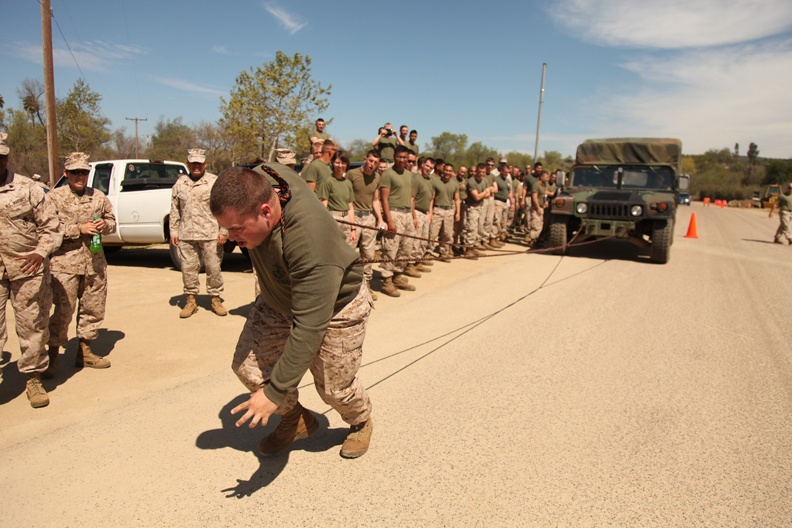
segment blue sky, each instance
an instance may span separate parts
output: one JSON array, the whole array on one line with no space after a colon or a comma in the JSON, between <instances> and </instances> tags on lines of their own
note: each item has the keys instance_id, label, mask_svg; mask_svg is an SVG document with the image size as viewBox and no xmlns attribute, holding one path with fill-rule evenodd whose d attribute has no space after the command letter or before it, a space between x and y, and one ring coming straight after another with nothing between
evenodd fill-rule
<instances>
[{"instance_id":1,"label":"blue sky","mask_svg":"<svg viewBox=\"0 0 792 528\"><path fill-rule=\"evenodd\" d=\"M102 109L114 129L123 127L133 136L135 124L126 117L148 118L140 124L140 136L150 135L157 120L181 117L186 124L218 120L220 97L228 94L239 72L271 60L277 50L310 55L314 79L333 86L326 120L334 119L326 131L343 144L357 138L372 140L385 121L417 129L421 146L443 131L467 135L470 142L479 141L502 152L534 152L542 63L547 64L539 153L552 149L571 156L580 140L591 137L636 136L681 137L687 155L739 145L743 154L752 140L758 144L761 156L792 158L792 7L790 0L645 0L468 1L347 2L232 0L52 0L56 95L63 98L80 75L103 96ZM0 91L9 107L19 107L16 91L25 78L42 79L40 3L36 0L3 0L3 29L0 33Z\"/></svg>"}]
</instances>

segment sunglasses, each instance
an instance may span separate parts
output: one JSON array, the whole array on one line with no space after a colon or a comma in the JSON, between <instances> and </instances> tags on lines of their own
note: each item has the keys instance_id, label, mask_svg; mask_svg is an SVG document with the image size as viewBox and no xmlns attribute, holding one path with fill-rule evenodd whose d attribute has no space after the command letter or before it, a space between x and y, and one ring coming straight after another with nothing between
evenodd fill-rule
<instances>
[{"instance_id":1,"label":"sunglasses","mask_svg":"<svg viewBox=\"0 0 792 528\"><path fill-rule=\"evenodd\" d=\"M70 170L66 172L68 172L71 174L85 176L89 175L90 171L88 170Z\"/></svg>"}]
</instances>

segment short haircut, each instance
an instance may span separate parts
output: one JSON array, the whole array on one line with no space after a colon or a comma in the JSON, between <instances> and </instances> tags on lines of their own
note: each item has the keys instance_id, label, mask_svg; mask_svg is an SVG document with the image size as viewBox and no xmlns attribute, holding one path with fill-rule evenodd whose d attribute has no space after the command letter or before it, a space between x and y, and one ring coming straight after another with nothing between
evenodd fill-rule
<instances>
[{"instance_id":1,"label":"short haircut","mask_svg":"<svg viewBox=\"0 0 792 528\"><path fill-rule=\"evenodd\" d=\"M414 132L417 136L417 130L413 129L414 130L410 130L409 135L413 134Z\"/></svg>"},{"instance_id":2,"label":"short haircut","mask_svg":"<svg viewBox=\"0 0 792 528\"><path fill-rule=\"evenodd\" d=\"M427 157L425 156L421 156L417 159L417 163L419 167L423 165L424 161L426 161Z\"/></svg>"},{"instance_id":3,"label":"short haircut","mask_svg":"<svg viewBox=\"0 0 792 528\"><path fill-rule=\"evenodd\" d=\"M350 164L350 160L348 155L346 151L342 150L338 150L334 155L331 162L335 162L338 158L339 159L345 164L345 170L348 169L348 168Z\"/></svg>"},{"instance_id":4,"label":"short haircut","mask_svg":"<svg viewBox=\"0 0 792 528\"><path fill-rule=\"evenodd\" d=\"M319 117L316 121L316 123L323 122L324 122L324 119L320 117L320 119Z\"/></svg>"},{"instance_id":5,"label":"short haircut","mask_svg":"<svg viewBox=\"0 0 792 528\"><path fill-rule=\"evenodd\" d=\"M453 164L449 162L445 162L444 165L445 167L443 168L452 167L450 168L454 169L454 165Z\"/></svg>"},{"instance_id":6,"label":"short haircut","mask_svg":"<svg viewBox=\"0 0 792 528\"><path fill-rule=\"evenodd\" d=\"M486 163L480 163L477 165L477 169L486 169Z\"/></svg>"},{"instance_id":7,"label":"short haircut","mask_svg":"<svg viewBox=\"0 0 792 528\"><path fill-rule=\"evenodd\" d=\"M381 154L376 150L372 150L374 149L370 150L366 153L365 157L373 157L377 159L381 159Z\"/></svg>"},{"instance_id":8,"label":"short haircut","mask_svg":"<svg viewBox=\"0 0 792 528\"><path fill-rule=\"evenodd\" d=\"M338 150L338 146L333 140L329 139L325 139L322 145L322 153L334 148Z\"/></svg>"},{"instance_id":9,"label":"short haircut","mask_svg":"<svg viewBox=\"0 0 792 528\"><path fill-rule=\"evenodd\" d=\"M232 167L222 171L213 185L210 196L210 209L213 215L219 215L231 210L242 216L256 215L261 205L270 201L273 195L273 187L265 176L253 170L241 167Z\"/></svg>"},{"instance_id":10,"label":"short haircut","mask_svg":"<svg viewBox=\"0 0 792 528\"><path fill-rule=\"evenodd\" d=\"M441 158L436 158L434 161L436 165L445 164L445 161Z\"/></svg>"},{"instance_id":11,"label":"short haircut","mask_svg":"<svg viewBox=\"0 0 792 528\"><path fill-rule=\"evenodd\" d=\"M492 162L494 164L495 161L494 158L490 157L486 159L486 163Z\"/></svg>"},{"instance_id":12,"label":"short haircut","mask_svg":"<svg viewBox=\"0 0 792 528\"><path fill-rule=\"evenodd\" d=\"M536 161L533 166L535 168L540 167L544 166L543 165L541 161Z\"/></svg>"},{"instance_id":13,"label":"short haircut","mask_svg":"<svg viewBox=\"0 0 792 528\"><path fill-rule=\"evenodd\" d=\"M404 153L408 153L412 152L411 150L406 147L402 145L399 145L395 148L394 155Z\"/></svg>"}]
</instances>

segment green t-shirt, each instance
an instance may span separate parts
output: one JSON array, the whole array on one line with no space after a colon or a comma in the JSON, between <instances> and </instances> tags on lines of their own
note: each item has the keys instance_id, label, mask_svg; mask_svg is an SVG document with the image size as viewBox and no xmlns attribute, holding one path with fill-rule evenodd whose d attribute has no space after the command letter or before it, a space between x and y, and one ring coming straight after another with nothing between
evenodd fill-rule
<instances>
[{"instance_id":1,"label":"green t-shirt","mask_svg":"<svg viewBox=\"0 0 792 528\"><path fill-rule=\"evenodd\" d=\"M404 146L413 152L418 156L419 154L419 148L418 144L410 144L410 142L409 141L405 141Z\"/></svg>"},{"instance_id":2,"label":"green t-shirt","mask_svg":"<svg viewBox=\"0 0 792 528\"><path fill-rule=\"evenodd\" d=\"M390 208L396 207L409 209L411 206L413 173L406 169L400 174L390 167L383 173L381 183L381 188L391 190L387 200Z\"/></svg>"},{"instance_id":3,"label":"green t-shirt","mask_svg":"<svg viewBox=\"0 0 792 528\"><path fill-rule=\"evenodd\" d=\"M317 195L320 200L328 200L328 209L332 211L349 211L349 205L354 200L352 184L345 178L339 179L332 177L323 179L317 188Z\"/></svg>"},{"instance_id":4,"label":"green t-shirt","mask_svg":"<svg viewBox=\"0 0 792 528\"><path fill-rule=\"evenodd\" d=\"M466 179L457 177L456 180L460 195L460 200L464 202L467 198L467 183Z\"/></svg>"},{"instance_id":5,"label":"green t-shirt","mask_svg":"<svg viewBox=\"0 0 792 528\"><path fill-rule=\"evenodd\" d=\"M512 182L512 187L513 195L516 203L519 199L520 199L523 187L523 185L521 181L517 179L513 179Z\"/></svg>"},{"instance_id":6,"label":"green t-shirt","mask_svg":"<svg viewBox=\"0 0 792 528\"><path fill-rule=\"evenodd\" d=\"M398 146L398 139L394 136L387 138L380 138L378 143L376 147L380 155L382 160L390 163L394 163L394 155L396 146Z\"/></svg>"},{"instance_id":7,"label":"green t-shirt","mask_svg":"<svg viewBox=\"0 0 792 528\"><path fill-rule=\"evenodd\" d=\"M509 193L511 189L511 182L507 179L499 176L494 180L497 185L498 189L495 194L496 200L502 201L506 201L509 197Z\"/></svg>"},{"instance_id":8,"label":"green t-shirt","mask_svg":"<svg viewBox=\"0 0 792 528\"><path fill-rule=\"evenodd\" d=\"M474 190L480 193L484 191L491 186L486 180L486 178L482 178L481 181L476 181L475 177L470 177L467 181L467 203L474 206L482 203L484 199L476 200L473 196L472 191Z\"/></svg>"},{"instance_id":9,"label":"green t-shirt","mask_svg":"<svg viewBox=\"0 0 792 528\"><path fill-rule=\"evenodd\" d=\"M317 188L323 179L328 178L332 178L332 168L330 164L326 163L322 160L317 158L312 161L302 173L302 177L304 181L310 183L312 182L316 184Z\"/></svg>"},{"instance_id":10,"label":"green t-shirt","mask_svg":"<svg viewBox=\"0 0 792 528\"><path fill-rule=\"evenodd\" d=\"M445 182L440 178L432 178L432 185L435 193L434 204L436 206L449 207L454 207L454 197L458 190L458 182L456 178L452 178Z\"/></svg>"},{"instance_id":11,"label":"green t-shirt","mask_svg":"<svg viewBox=\"0 0 792 528\"><path fill-rule=\"evenodd\" d=\"M375 170L371 176L366 176L363 171L362 166L349 171L345 178L350 181L353 187L354 201L354 207L355 211L372 211L373 207L373 199L381 184L381 175Z\"/></svg>"},{"instance_id":12,"label":"green t-shirt","mask_svg":"<svg viewBox=\"0 0 792 528\"><path fill-rule=\"evenodd\" d=\"M330 320L355 298L363 280L363 266L355 262L359 255L347 243L336 222L310 189L292 169L277 163L267 163L290 185L291 199L283 209L285 232L279 224L259 246L248 250L261 287L261 294L271 308L292 319L291 329L282 355L273 368L270 381L264 388L265 395L275 403L280 403L286 394L296 388L318 351ZM275 185L274 181L261 170L253 169Z\"/></svg>"},{"instance_id":13,"label":"green t-shirt","mask_svg":"<svg viewBox=\"0 0 792 528\"><path fill-rule=\"evenodd\" d=\"M424 213L428 213L433 197L433 193L432 180L437 178L430 177L426 178L419 174L413 174L413 192L415 209Z\"/></svg>"},{"instance_id":14,"label":"green t-shirt","mask_svg":"<svg viewBox=\"0 0 792 528\"><path fill-rule=\"evenodd\" d=\"M778 197L778 206L781 211L792 211L792 194L788 195L784 194L785 193L780 193Z\"/></svg>"}]
</instances>

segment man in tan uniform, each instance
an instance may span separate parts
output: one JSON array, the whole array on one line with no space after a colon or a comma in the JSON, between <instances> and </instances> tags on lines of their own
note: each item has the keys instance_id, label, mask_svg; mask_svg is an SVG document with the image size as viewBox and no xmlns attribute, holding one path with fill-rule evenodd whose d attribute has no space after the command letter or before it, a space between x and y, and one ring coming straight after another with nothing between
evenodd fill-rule
<instances>
[{"instance_id":1,"label":"man in tan uniform","mask_svg":"<svg viewBox=\"0 0 792 528\"><path fill-rule=\"evenodd\" d=\"M223 245L227 239L227 231L219 227L209 208L209 198L212 187L217 179L216 175L206 172L205 149L190 149L187 156L189 175L182 175L173 187L170 218L170 233L171 243L178 248L182 265L182 274L186 303L180 314L180 318L187 318L194 314L198 309L195 297L200 291L199 272L202 261L206 271L206 283L207 293L212 297L211 310L220 317L228 314L220 298L223 292L223 283L221 268Z\"/></svg>"},{"instance_id":2,"label":"man in tan uniform","mask_svg":"<svg viewBox=\"0 0 792 528\"><path fill-rule=\"evenodd\" d=\"M116 222L109 199L99 190L87 187L89 172L88 155L77 151L66 158L64 175L70 180L68 186L62 186L49 193L48 199L55 207L63 236L63 244L51 255L50 264L52 280L54 312L49 320L49 366L42 376L50 379L56 372L59 350L68 341L68 328L78 303L77 330L79 345L75 366L101 369L110 367L110 360L93 354L90 343L97 337L99 327L104 320L107 292L107 265L102 248L91 249L91 241L95 234L106 235L115 232Z\"/></svg>"},{"instance_id":3,"label":"man in tan uniform","mask_svg":"<svg viewBox=\"0 0 792 528\"><path fill-rule=\"evenodd\" d=\"M33 408L48 406L49 398L40 381L40 375L48 368L48 358L44 348L48 338L47 322L52 302L48 256L60 245L62 237L53 205L45 196L43 189L28 178L14 173L8 169L9 148L6 142L6 133L0 133L0 351L4 346L8 338L5 309L9 298L16 315L16 329L20 344L21 356L17 363L19 372L28 376L26 394Z\"/></svg>"},{"instance_id":4,"label":"man in tan uniform","mask_svg":"<svg viewBox=\"0 0 792 528\"><path fill-rule=\"evenodd\" d=\"M286 449L295 441L309 436L318 430L319 424L311 412L299 404L298 386L306 371L310 369L316 389L323 401L337 411L351 429L339 453L346 458L356 458L367 452L372 432L371 403L364 386L358 378L368 317L373 304L364 280L363 266L357 262L357 252L338 235L338 226L305 182L287 167L274 163L259 166L252 170L236 167L223 171L211 193L211 209L232 239L247 248L261 285L261 292L249 315L235 350L232 369L251 393L250 399L234 408L232 414L243 413L235 425L240 426L250 419L250 427L266 423L272 414L282 415L279 426L259 444L259 452L264 455L273 455Z\"/></svg>"}]
</instances>

